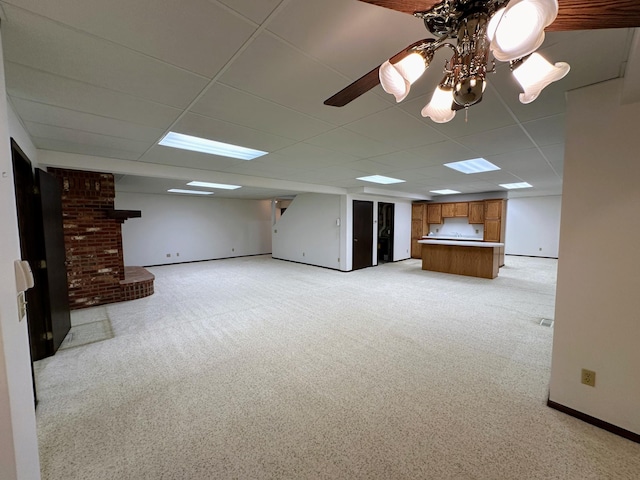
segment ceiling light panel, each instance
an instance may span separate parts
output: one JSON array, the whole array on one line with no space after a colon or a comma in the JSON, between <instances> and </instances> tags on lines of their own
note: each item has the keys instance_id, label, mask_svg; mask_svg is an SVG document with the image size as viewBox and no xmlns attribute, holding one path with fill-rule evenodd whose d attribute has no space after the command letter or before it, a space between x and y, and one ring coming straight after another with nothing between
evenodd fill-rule
<instances>
[{"instance_id":1,"label":"ceiling light panel","mask_svg":"<svg viewBox=\"0 0 640 480\"><path fill-rule=\"evenodd\" d=\"M192 181L186 184L192 186L209 188L220 189L233 190L241 188L241 186L237 185L223 184L206 182L196 181Z\"/></svg>"},{"instance_id":2,"label":"ceiling light panel","mask_svg":"<svg viewBox=\"0 0 640 480\"><path fill-rule=\"evenodd\" d=\"M404 180L378 175L371 175L373 176L358 177L357 180L360 180L380 184L390 184L403 183L406 181Z\"/></svg>"},{"instance_id":3,"label":"ceiling light panel","mask_svg":"<svg viewBox=\"0 0 640 480\"><path fill-rule=\"evenodd\" d=\"M491 171L500 170L500 167L495 165L483 158L472 159L458 162L446 163L444 166L461 172L467 174L479 173Z\"/></svg>"},{"instance_id":4,"label":"ceiling light panel","mask_svg":"<svg viewBox=\"0 0 640 480\"><path fill-rule=\"evenodd\" d=\"M502 184L498 185L500 186L507 189L513 189L530 188L533 186L527 182L519 182L517 183Z\"/></svg>"},{"instance_id":5,"label":"ceiling light panel","mask_svg":"<svg viewBox=\"0 0 640 480\"><path fill-rule=\"evenodd\" d=\"M215 192L201 191L195 190L175 189L169 189L168 192L173 193L187 194L200 195L211 195Z\"/></svg>"},{"instance_id":6,"label":"ceiling light panel","mask_svg":"<svg viewBox=\"0 0 640 480\"><path fill-rule=\"evenodd\" d=\"M442 195L457 194L461 193L462 192L450 189L443 189L439 190L431 190L430 193L434 193Z\"/></svg>"},{"instance_id":7,"label":"ceiling light panel","mask_svg":"<svg viewBox=\"0 0 640 480\"><path fill-rule=\"evenodd\" d=\"M267 152L215 141L203 138L172 132L170 132L160 140L159 145L180 149L221 156L234 158L244 160L251 160L267 154Z\"/></svg>"}]
</instances>

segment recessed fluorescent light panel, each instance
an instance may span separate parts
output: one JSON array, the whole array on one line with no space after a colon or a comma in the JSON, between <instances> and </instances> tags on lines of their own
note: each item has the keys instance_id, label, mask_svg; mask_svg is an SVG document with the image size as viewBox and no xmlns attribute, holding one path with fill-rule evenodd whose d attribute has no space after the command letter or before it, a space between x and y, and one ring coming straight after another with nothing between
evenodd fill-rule
<instances>
[{"instance_id":1,"label":"recessed fluorescent light panel","mask_svg":"<svg viewBox=\"0 0 640 480\"><path fill-rule=\"evenodd\" d=\"M507 189L513 189L530 188L533 186L527 182L520 182L518 183L502 184L498 185L500 186Z\"/></svg>"},{"instance_id":2,"label":"recessed fluorescent light panel","mask_svg":"<svg viewBox=\"0 0 640 480\"><path fill-rule=\"evenodd\" d=\"M215 192L201 191L195 190L175 189L169 189L168 192L175 193L185 194L202 195L211 195Z\"/></svg>"},{"instance_id":3,"label":"recessed fluorescent light panel","mask_svg":"<svg viewBox=\"0 0 640 480\"><path fill-rule=\"evenodd\" d=\"M228 157L245 160L251 160L267 154L268 152L250 149L248 148L187 135L174 132L170 132L160 140L159 145L175 148Z\"/></svg>"},{"instance_id":4,"label":"recessed fluorescent light panel","mask_svg":"<svg viewBox=\"0 0 640 480\"><path fill-rule=\"evenodd\" d=\"M191 186L211 188L219 189L234 190L242 187L237 185L223 184L206 182L196 181L190 181L187 185Z\"/></svg>"},{"instance_id":5,"label":"recessed fluorescent light panel","mask_svg":"<svg viewBox=\"0 0 640 480\"><path fill-rule=\"evenodd\" d=\"M397 179L389 177L378 175L373 175L371 176L359 177L356 179L360 180L380 184L387 184L404 183L406 180Z\"/></svg>"},{"instance_id":6,"label":"recessed fluorescent light panel","mask_svg":"<svg viewBox=\"0 0 640 480\"><path fill-rule=\"evenodd\" d=\"M450 189L442 189L440 190L435 190L429 192L443 195L454 194L458 194L462 192Z\"/></svg>"},{"instance_id":7,"label":"recessed fluorescent light panel","mask_svg":"<svg viewBox=\"0 0 640 480\"><path fill-rule=\"evenodd\" d=\"M444 166L448 167L466 174L480 173L489 171L500 170L500 167L495 165L483 158L477 158L475 159L444 164Z\"/></svg>"}]
</instances>

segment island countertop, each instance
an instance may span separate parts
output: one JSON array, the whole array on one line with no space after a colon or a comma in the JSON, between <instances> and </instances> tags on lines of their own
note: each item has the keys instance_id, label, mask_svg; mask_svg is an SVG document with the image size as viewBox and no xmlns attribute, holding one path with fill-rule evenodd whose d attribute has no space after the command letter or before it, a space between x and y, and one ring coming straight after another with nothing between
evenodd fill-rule
<instances>
[{"instance_id":1,"label":"island countertop","mask_svg":"<svg viewBox=\"0 0 640 480\"><path fill-rule=\"evenodd\" d=\"M417 240L419 244L446 245L459 246L482 247L503 247L505 243L490 242L455 240L446 240L426 239L421 240Z\"/></svg>"}]
</instances>

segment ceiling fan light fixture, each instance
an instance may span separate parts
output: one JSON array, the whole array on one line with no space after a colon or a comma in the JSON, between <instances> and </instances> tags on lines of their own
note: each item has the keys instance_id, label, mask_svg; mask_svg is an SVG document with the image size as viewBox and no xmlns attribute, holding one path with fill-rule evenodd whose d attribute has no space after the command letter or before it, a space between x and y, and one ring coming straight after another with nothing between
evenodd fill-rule
<instances>
[{"instance_id":1,"label":"ceiling fan light fixture","mask_svg":"<svg viewBox=\"0 0 640 480\"><path fill-rule=\"evenodd\" d=\"M486 33L491 41L491 49L496 59L504 62L523 57L537 50L543 43L545 36L544 29L554 21L558 12L558 0L511 0L506 8L497 11L490 20Z\"/></svg>"},{"instance_id":2,"label":"ceiling fan light fixture","mask_svg":"<svg viewBox=\"0 0 640 480\"><path fill-rule=\"evenodd\" d=\"M525 91L518 96L521 103L526 104L533 102L539 95L543 89L551 83L561 79L566 76L570 69L570 65L565 62L558 62L553 65L538 53L533 53L513 69L513 74Z\"/></svg>"},{"instance_id":3,"label":"ceiling fan light fixture","mask_svg":"<svg viewBox=\"0 0 640 480\"><path fill-rule=\"evenodd\" d=\"M385 61L379 68L379 77L381 85L385 92L393 94L397 102L401 102L408 94L410 90L410 86L422 75L428 66L428 61L426 57L417 51L407 56L397 63L391 64L389 60Z\"/></svg>"},{"instance_id":4,"label":"ceiling fan light fixture","mask_svg":"<svg viewBox=\"0 0 640 480\"><path fill-rule=\"evenodd\" d=\"M431 118L432 121L436 123L446 123L450 121L455 117L456 111L451 109L453 101L452 89L439 85L434 92L430 102L421 110L421 115L426 118Z\"/></svg>"}]
</instances>

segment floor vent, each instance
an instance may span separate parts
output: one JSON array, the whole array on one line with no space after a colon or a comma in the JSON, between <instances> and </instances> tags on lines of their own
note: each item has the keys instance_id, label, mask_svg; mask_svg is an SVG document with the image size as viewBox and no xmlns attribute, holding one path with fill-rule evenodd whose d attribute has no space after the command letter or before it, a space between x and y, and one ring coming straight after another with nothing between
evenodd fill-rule
<instances>
[{"instance_id":1,"label":"floor vent","mask_svg":"<svg viewBox=\"0 0 640 480\"><path fill-rule=\"evenodd\" d=\"M551 319L542 318L540 322L541 327L542 326L549 327L553 327L554 321L555 320Z\"/></svg>"}]
</instances>

